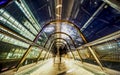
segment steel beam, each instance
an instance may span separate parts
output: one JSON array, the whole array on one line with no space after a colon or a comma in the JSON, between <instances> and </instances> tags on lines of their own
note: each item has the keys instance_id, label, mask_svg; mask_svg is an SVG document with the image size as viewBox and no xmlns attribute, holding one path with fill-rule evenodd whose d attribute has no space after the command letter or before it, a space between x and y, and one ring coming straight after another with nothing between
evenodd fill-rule
<instances>
[{"instance_id":1,"label":"steel beam","mask_svg":"<svg viewBox=\"0 0 120 75\"><path fill-rule=\"evenodd\" d=\"M49 45L48 50L44 56L43 60L45 60L46 57L48 52L50 52L51 49L54 43L54 41Z\"/></svg>"},{"instance_id":2,"label":"steel beam","mask_svg":"<svg viewBox=\"0 0 120 75\"><path fill-rule=\"evenodd\" d=\"M53 42L55 40L60 39L65 41L69 47L71 51L71 49L70 46L66 40L62 38L56 38L51 41ZM37 61L38 62L40 58L40 56L39 54ZM72 52L73 56L75 55L73 54ZM42 53L42 52L41 51L41 53Z\"/></svg>"},{"instance_id":3,"label":"steel beam","mask_svg":"<svg viewBox=\"0 0 120 75\"><path fill-rule=\"evenodd\" d=\"M74 41L71 36L66 33L62 32L54 32L56 33L51 33L53 34L49 35L47 41L45 43L44 47L45 47L47 43L50 39L51 36L57 34L63 34L69 37L75 48L76 49L80 59L83 64L82 58L80 54L78 48L77 50L77 46L76 46Z\"/></svg>"},{"instance_id":4,"label":"steel beam","mask_svg":"<svg viewBox=\"0 0 120 75\"><path fill-rule=\"evenodd\" d=\"M101 12L103 8L106 3L103 2L101 5L94 13L89 19L83 26L83 27L79 30L84 31L85 27L86 29L91 22L92 24L92 22L98 14L99 13Z\"/></svg>"},{"instance_id":5,"label":"steel beam","mask_svg":"<svg viewBox=\"0 0 120 75\"><path fill-rule=\"evenodd\" d=\"M47 52L46 53L43 58L44 61L47 55L51 49L54 43L54 42L51 44L50 45Z\"/></svg>"},{"instance_id":6,"label":"steel beam","mask_svg":"<svg viewBox=\"0 0 120 75\"><path fill-rule=\"evenodd\" d=\"M15 37L21 39L21 42L23 40L27 42L30 41L26 39L18 34L14 32L8 28L3 26L3 25L0 24L0 32L3 34L10 36L10 37L14 37L15 39ZM7 31L6 32L6 30L7 30Z\"/></svg>"},{"instance_id":7,"label":"steel beam","mask_svg":"<svg viewBox=\"0 0 120 75\"><path fill-rule=\"evenodd\" d=\"M46 59L48 59L50 53L50 49L46 56ZM45 56L44 59L45 61Z\"/></svg>"},{"instance_id":8,"label":"steel beam","mask_svg":"<svg viewBox=\"0 0 120 75\"><path fill-rule=\"evenodd\" d=\"M37 46L38 48L38 46L41 47L39 45L31 41L26 39L18 34L5 27L1 25L0 24L0 28L3 28L1 29L0 30L1 35L2 34L10 37L21 41L31 45ZM6 30L7 30L7 31L6 32Z\"/></svg>"},{"instance_id":9,"label":"steel beam","mask_svg":"<svg viewBox=\"0 0 120 75\"><path fill-rule=\"evenodd\" d=\"M51 21L45 24L42 28L39 33L41 33L43 30L45 28L50 25L51 25L51 23L61 22L68 23L65 25L69 25L74 27L78 32L80 37L81 37L85 44L88 43L85 37L80 30L79 27L76 27L78 26L73 23L69 21L65 20L54 20L52 21ZM91 53L101 68L103 71L103 67L99 59L93 49L91 47L89 48L88 48ZM91 50L89 49L91 48ZM103 3L103 5L104 5L104 4Z\"/></svg>"},{"instance_id":10,"label":"steel beam","mask_svg":"<svg viewBox=\"0 0 120 75\"><path fill-rule=\"evenodd\" d=\"M120 1L118 0L103 0L103 1L115 9L119 11L120 11Z\"/></svg>"},{"instance_id":11,"label":"steel beam","mask_svg":"<svg viewBox=\"0 0 120 75\"><path fill-rule=\"evenodd\" d=\"M93 41L81 46L82 47L78 47L78 49L80 49L84 47L92 46L95 45L106 42L112 40L120 38L120 31L116 31L118 32L115 32L109 35L103 37L94 41Z\"/></svg>"},{"instance_id":12,"label":"steel beam","mask_svg":"<svg viewBox=\"0 0 120 75\"><path fill-rule=\"evenodd\" d=\"M75 47L76 49L76 46L74 41L72 37L68 34L64 32L55 32L51 34L48 36L48 37L47 41L45 43L44 47L45 47L47 43L50 39L48 38L51 38L53 35L58 34L63 34L69 37L74 44L73 44Z\"/></svg>"},{"instance_id":13,"label":"steel beam","mask_svg":"<svg viewBox=\"0 0 120 75\"><path fill-rule=\"evenodd\" d=\"M31 51L32 45L30 45L22 57L18 63L16 67L16 70L18 70L21 65L25 60L30 51ZM33 41L35 44L39 38L41 30L37 35Z\"/></svg>"}]
</instances>

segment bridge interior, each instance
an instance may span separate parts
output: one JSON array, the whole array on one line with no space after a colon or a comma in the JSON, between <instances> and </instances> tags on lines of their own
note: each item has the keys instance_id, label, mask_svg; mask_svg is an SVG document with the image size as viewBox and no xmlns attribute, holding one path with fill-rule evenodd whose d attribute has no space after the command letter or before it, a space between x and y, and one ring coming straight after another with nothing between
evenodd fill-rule
<instances>
[{"instance_id":1,"label":"bridge interior","mask_svg":"<svg viewBox=\"0 0 120 75\"><path fill-rule=\"evenodd\" d=\"M120 0L0 0L0 75L120 75Z\"/></svg>"}]
</instances>

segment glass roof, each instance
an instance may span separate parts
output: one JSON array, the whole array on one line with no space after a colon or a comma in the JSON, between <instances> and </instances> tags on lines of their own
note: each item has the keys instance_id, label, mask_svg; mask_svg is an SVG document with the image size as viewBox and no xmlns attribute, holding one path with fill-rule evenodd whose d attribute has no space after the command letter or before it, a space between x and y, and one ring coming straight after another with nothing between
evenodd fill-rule
<instances>
[{"instance_id":1,"label":"glass roof","mask_svg":"<svg viewBox=\"0 0 120 75\"><path fill-rule=\"evenodd\" d=\"M64 17L66 13L70 14L66 11L68 9L69 3L67 6L68 1L64 1L62 5L63 5L64 9L62 11L62 15L61 19L67 19L67 20L72 22L79 27L79 28L85 36L88 41L88 42L93 41L97 39L112 33L119 30L119 22L120 12L109 5L106 4L102 1L101 0L93 1L83 0L85 1L80 1L80 4L76 3L78 2L76 1L73 2L73 6L71 10L74 10L72 11L71 12L71 16L70 16L66 18ZM0 23L7 27L11 30L16 32L18 34L29 40L33 41L36 36L41 29L47 23L55 19L55 8L52 8L55 6L53 1L41 0L39 3L39 0L34 1L28 0L21 0L21 3L18 2L20 1L13 1L5 7L1 9L0 10ZM60 24L61 29L60 32L63 32L71 36L77 46L77 47L83 44L84 44L76 29L73 27L68 24L70 23L62 22ZM43 46L44 46L45 42L51 34L56 32L56 24L54 23L49 23L52 25L49 25L43 29L42 33L40 33L40 36L38 41L36 42L39 44ZM91 23L88 23L86 28L83 28L89 20L95 13L97 14L94 17L94 18ZM62 34L61 37L62 38L63 38L70 41L70 39L66 36ZM98 13L95 12L99 9L99 11ZM85 7L88 5L90 7ZM70 9L69 10L70 12ZM12 12L13 11L15 12ZM113 22L114 21L116 22Z\"/></svg>"}]
</instances>

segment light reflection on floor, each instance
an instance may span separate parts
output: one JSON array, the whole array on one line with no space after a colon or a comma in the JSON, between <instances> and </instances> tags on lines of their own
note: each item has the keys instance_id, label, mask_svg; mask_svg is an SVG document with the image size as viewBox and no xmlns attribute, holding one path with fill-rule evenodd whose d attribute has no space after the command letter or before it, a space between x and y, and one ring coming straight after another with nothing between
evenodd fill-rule
<instances>
[{"instance_id":1,"label":"light reflection on floor","mask_svg":"<svg viewBox=\"0 0 120 75\"><path fill-rule=\"evenodd\" d=\"M49 60L49 62L44 65L41 67L40 67L35 71L30 74L31 75L94 75L94 74L88 71L83 68L76 65L71 61L67 60L62 61L62 63L61 64L57 63L55 63L54 65L53 60Z\"/></svg>"}]
</instances>

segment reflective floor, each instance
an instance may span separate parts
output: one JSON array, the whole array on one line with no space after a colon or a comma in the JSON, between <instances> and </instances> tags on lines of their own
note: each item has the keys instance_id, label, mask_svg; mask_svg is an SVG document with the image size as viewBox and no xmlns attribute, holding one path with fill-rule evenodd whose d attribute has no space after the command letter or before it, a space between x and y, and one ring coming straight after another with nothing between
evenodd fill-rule
<instances>
[{"instance_id":1,"label":"reflective floor","mask_svg":"<svg viewBox=\"0 0 120 75\"><path fill-rule=\"evenodd\" d=\"M96 74L90 71L89 71L86 69L77 65L75 62L67 59L64 60L60 63L56 62L54 63L53 59L51 59L46 62L45 63L45 64L33 69L26 72L20 73L22 74L15 74L18 75L96 75ZM101 73L98 75L107 75L105 73Z\"/></svg>"},{"instance_id":2,"label":"reflective floor","mask_svg":"<svg viewBox=\"0 0 120 75\"><path fill-rule=\"evenodd\" d=\"M71 62L66 61L60 64L56 63L57 64L53 64L51 60L50 62L46 63L45 65L41 67L36 71L30 74L35 75L84 75L85 72L87 75L94 75L92 73L80 67L79 67Z\"/></svg>"}]
</instances>

